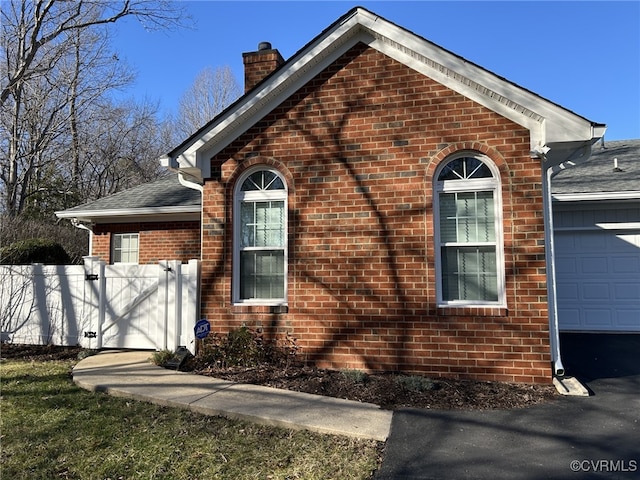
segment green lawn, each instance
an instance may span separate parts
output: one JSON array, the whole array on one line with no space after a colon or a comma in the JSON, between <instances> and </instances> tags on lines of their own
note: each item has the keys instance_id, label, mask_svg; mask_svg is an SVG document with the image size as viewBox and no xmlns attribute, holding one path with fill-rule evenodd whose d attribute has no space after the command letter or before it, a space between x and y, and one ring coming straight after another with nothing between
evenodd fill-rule
<instances>
[{"instance_id":1,"label":"green lawn","mask_svg":"<svg viewBox=\"0 0 640 480\"><path fill-rule=\"evenodd\" d=\"M82 390L73 384L70 373L73 363L68 361L32 362L10 360L0 363L1 394L0 401L0 433L1 449L0 478L37 480L66 479L189 479L369 479L379 465L382 443L283 429L216 417L203 416L179 409L167 408Z\"/></svg>"}]
</instances>

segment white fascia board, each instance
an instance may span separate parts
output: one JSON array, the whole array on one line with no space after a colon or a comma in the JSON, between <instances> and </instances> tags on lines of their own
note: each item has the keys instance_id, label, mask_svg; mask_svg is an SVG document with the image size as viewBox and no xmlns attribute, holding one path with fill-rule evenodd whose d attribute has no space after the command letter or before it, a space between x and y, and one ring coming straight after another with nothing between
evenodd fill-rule
<instances>
[{"instance_id":1,"label":"white fascia board","mask_svg":"<svg viewBox=\"0 0 640 480\"><path fill-rule=\"evenodd\" d=\"M354 45L359 42L370 43L373 37L356 28L352 28L338 34L328 36L324 41L310 47L306 54L286 69L269 80L267 84L244 102L238 109L212 128L178 158L181 166L195 163L201 166L204 175L210 166L206 165L210 159L280 104L284 98L288 98L301 88L312 78L319 74Z\"/></svg>"},{"instance_id":2,"label":"white fascia board","mask_svg":"<svg viewBox=\"0 0 640 480\"><path fill-rule=\"evenodd\" d=\"M530 131L532 149L552 143L587 141L599 138L604 132L604 128L596 129L591 122L452 53L365 10L357 9L354 14L307 46L298 59L284 69L274 74L262 88L246 96L235 108L195 139L176 157L181 167L201 167L204 177L209 176L210 170L209 159L219 152L272 110L286 98L291 95L359 41L363 42L438 82L519 124Z\"/></svg>"},{"instance_id":3,"label":"white fascia board","mask_svg":"<svg viewBox=\"0 0 640 480\"><path fill-rule=\"evenodd\" d=\"M590 121L472 63L410 32L366 12L361 12L363 26L369 28L376 41L369 44L374 48L444 85L528 129L531 133L531 149L553 143L583 141L601 137L604 133L604 127L596 128Z\"/></svg>"},{"instance_id":4,"label":"white fascia board","mask_svg":"<svg viewBox=\"0 0 640 480\"><path fill-rule=\"evenodd\" d=\"M583 193L552 194L552 197L555 202L575 202L598 201L609 201L632 200L640 200L640 191L626 191L622 192L605 192Z\"/></svg>"},{"instance_id":5,"label":"white fascia board","mask_svg":"<svg viewBox=\"0 0 640 480\"><path fill-rule=\"evenodd\" d=\"M591 122L549 101L439 47L391 24L380 23L377 27L375 35L377 40L371 46L423 74L528 129L531 133L531 149L551 143L559 143L567 141L588 140L601 137L605 130L595 132Z\"/></svg>"},{"instance_id":6,"label":"white fascia board","mask_svg":"<svg viewBox=\"0 0 640 480\"><path fill-rule=\"evenodd\" d=\"M171 206L167 207L158 207L140 208L95 210L82 210L62 211L54 212L58 218L71 219L77 219L81 221L90 221L121 218L130 221L134 221L143 217L157 216L159 218L165 218L169 215L179 215L188 216L194 214L200 215L201 210L200 206Z\"/></svg>"},{"instance_id":7,"label":"white fascia board","mask_svg":"<svg viewBox=\"0 0 640 480\"><path fill-rule=\"evenodd\" d=\"M545 119L535 112L521 108L519 104L504 96L496 94L495 89L491 89L478 82L480 74L473 74L464 70L469 70L468 66L452 55L449 62L434 45L415 45L415 50L408 46L417 42L412 41L410 36L405 34L408 38L403 48L397 48L401 43L386 37L379 37L370 45L374 48L443 85L513 121L527 129L531 132L531 148L537 145L544 145L545 133ZM438 54L438 61L433 60L434 54Z\"/></svg>"}]
</instances>

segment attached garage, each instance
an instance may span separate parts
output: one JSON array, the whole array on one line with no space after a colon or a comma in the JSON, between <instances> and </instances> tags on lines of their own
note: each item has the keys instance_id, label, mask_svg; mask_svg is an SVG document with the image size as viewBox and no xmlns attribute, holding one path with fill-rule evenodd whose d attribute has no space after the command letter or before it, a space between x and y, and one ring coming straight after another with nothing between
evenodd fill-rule
<instances>
[{"instance_id":1,"label":"attached garage","mask_svg":"<svg viewBox=\"0 0 640 480\"><path fill-rule=\"evenodd\" d=\"M604 147L596 146L590 159L582 164L564 171L553 179L556 285L559 327L561 331L582 332L640 332L640 140L610 142Z\"/></svg>"},{"instance_id":2,"label":"attached garage","mask_svg":"<svg viewBox=\"0 0 640 480\"><path fill-rule=\"evenodd\" d=\"M557 231L556 236L557 284L558 312L560 329L566 331L640 331L640 248L640 230L626 232L596 231Z\"/></svg>"}]
</instances>

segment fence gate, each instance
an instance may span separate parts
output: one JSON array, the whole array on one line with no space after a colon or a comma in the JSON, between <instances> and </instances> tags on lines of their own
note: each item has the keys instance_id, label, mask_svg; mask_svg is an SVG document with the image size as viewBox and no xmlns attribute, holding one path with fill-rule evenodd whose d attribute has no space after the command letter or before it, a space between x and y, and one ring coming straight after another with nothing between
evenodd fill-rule
<instances>
[{"instance_id":1,"label":"fence gate","mask_svg":"<svg viewBox=\"0 0 640 480\"><path fill-rule=\"evenodd\" d=\"M2 321L2 339L16 343L75 345L79 344L86 348L172 349L183 346L194 352L194 328L199 312L199 261L191 260L187 265L177 261L163 261L156 265L107 265L97 257L85 257L84 267L29 266L21 267L2 267L2 282L0 286L4 298L11 298L11 302L0 305L0 320L6 317L12 321Z\"/></svg>"}]
</instances>

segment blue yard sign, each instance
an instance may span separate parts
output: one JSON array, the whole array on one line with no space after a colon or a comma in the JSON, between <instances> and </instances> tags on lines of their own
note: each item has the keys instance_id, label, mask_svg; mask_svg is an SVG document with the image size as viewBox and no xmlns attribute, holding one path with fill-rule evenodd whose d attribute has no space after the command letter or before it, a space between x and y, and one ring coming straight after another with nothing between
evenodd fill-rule
<instances>
[{"instance_id":1,"label":"blue yard sign","mask_svg":"<svg viewBox=\"0 0 640 480\"><path fill-rule=\"evenodd\" d=\"M195 333L195 337L198 339L204 339L209 335L210 331L210 322L206 319L200 319L196 324L194 329Z\"/></svg>"}]
</instances>

